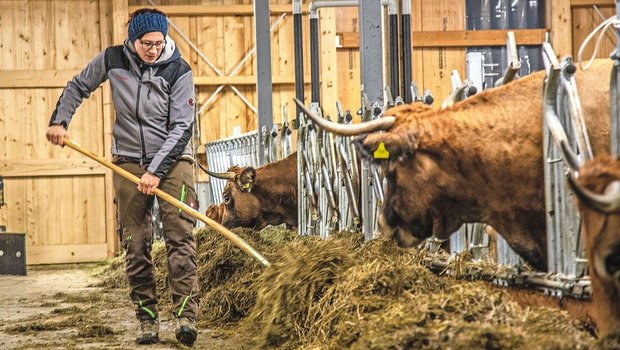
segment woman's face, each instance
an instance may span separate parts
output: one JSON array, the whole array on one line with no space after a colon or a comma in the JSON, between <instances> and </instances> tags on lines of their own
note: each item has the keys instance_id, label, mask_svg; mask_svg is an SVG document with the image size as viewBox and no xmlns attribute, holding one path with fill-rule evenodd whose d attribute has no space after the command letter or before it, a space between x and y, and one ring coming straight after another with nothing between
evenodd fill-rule
<instances>
[{"instance_id":1,"label":"woman's face","mask_svg":"<svg viewBox=\"0 0 620 350\"><path fill-rule=\"evenodd\" d=\"M165 38L162 32L157 31L155 32L149 32L145 34L140 38L134 41L134 46L138 55L142 61L146 63L151 64L155 62L160 55L165 45Z\"/></svg>"}]
</instances>

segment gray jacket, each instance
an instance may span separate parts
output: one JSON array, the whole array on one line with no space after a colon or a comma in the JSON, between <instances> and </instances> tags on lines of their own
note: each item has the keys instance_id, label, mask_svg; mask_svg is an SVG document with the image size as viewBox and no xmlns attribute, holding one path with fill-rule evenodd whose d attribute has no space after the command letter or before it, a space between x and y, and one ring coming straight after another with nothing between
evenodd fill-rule
<instances>
[{"instance_id":1,"label":"gray jacket","mask_svg":"<svg viewBox=\"0 0 620 350\"><path fill-rule=\"evenodd\" d=\"M113 101L116 112L116 119L113 127L112 154L140 163L148 164L147 170L160 178L164 177L172 165L184 154L191 155L192 151L189 142L191 136L194 116L194 87L191 69L181 56L172 39L167 36L166 44L160 57L151 65L142 62L136 53L132 43L125 41L124 45L110 47L100 53L77 75L67 84L60 97L50 120L50 125L62 125L67 128L76 110L82 102L106 80L110 80Z\"/></svg>"}]
</instances>

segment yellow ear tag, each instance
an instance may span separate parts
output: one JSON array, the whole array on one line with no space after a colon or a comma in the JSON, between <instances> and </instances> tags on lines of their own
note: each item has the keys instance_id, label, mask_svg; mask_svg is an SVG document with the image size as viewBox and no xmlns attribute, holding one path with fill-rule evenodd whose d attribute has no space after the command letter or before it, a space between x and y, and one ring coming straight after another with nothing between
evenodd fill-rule
<instances>
[{"instance_id":1,"label":"yellow ear tag","mask_svg":"<svg viewBox=\"0 0 620 350\"><path fill-rule=\"evenodd\" d=\"M389 159L389 155L390 155L389 151L385 148L385 146L383 142L380 142L377 149L374 151L373 155L375 159Z\"/></svg>"},{"instance_id":2,"label":"yellow ear tag","mask_svg":"<svg viewBox=\"0 0 620 350\"><path fill-rule=\"evenodd\" d=\"M245 183L243 186L243 189L247 189L251 186L250 185L249 183Z\"/></svg>"}]
</instances>

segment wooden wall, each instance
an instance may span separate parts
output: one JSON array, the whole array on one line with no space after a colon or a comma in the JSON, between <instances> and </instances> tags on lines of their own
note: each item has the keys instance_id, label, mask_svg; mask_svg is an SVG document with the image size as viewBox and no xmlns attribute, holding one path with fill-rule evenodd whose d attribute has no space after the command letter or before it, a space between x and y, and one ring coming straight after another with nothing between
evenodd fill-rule
<instances>
[{"instance_id":1,"label":"wooden wall","mask_svg":"<svg viewBox=\"0 0 620 350\"><path fill-rule=\"evenodd\" d=\"M98 52L109 45L121 43L125 37L128 14L140 6L153 6L145 0L40 0L24 1L0 0L0 129L3 141L0 145L0 176L4 177L4 194L6 205L0 208L0 223L10 232L27 233L27 261L31 264L98 260L113 256L118 249L115 227L112 184L110 171L70 150L50 146L45 140L44 135L50 115L65 84ZM235 73L231 74L239 61L253 50L252 0L160 0L155 3L169 14L170 20L181 32L171 28L170 34L193 69L200 104L206 102L221 85L221 90L200 116L200 144L229 136L235 128L243 132L257 129L257 117L235 92L235 87L251 104L256 105L254 55ZM461 0L422 1L412 0L413 76L420 90L431 89L438 104L450 91L450 74L453 68L465 76L465 45L473 40L465 40L465 2ZM336 115L335 103L339 100L344 108L355 112L359 108L360 60L355 42L359 28L357 8L320 10L321 90L325 114ZM273 119L277 124L283 121L282 109L288 109L288 121L294 120L294 79L293 22L291 0L270 0L272 22L284 16L271 35L273 81ZM609 0L556 0L547 2L547 21L557 53L575 55L582 39L601 21L591 4L598 3L605 18L614 14L614 2ZM109 157L112 124L114 116L108 85L104 84L79 108L70 128L70 136L82 146L102 156ZM304 41L305 47L305 82L309 82L309 32L305 15ZM600 56L607 57L616 44L610 34L605 39ZM487 33L482 40L503 44L505 33ZM541 30L516 39L540 42ZM192 49L183 36L196 45L201 54ZM309 85L306 85L306 98L310 97ZM216 68L209 67L203 56ZM336 47L336 36L342 45Z\"/></svg>"},{"instance_id":2,"label":"wooden wall","mask_svg":"<svg viewBox=\"0 0 620 350\"><path fill-rule=\"evenodd\" d=\"M0 82L0 128L3 136L0 145L0 176L4 176L4 194L6 205L0 209L0 224L6 226L8 232L27 233L27 262L31 264L101 260L112 255L117 249L114 233L114 212L112 206L110 173L95 163L71 151L52 146L45 141L45 132L51 113L67 79L85 65L93 55L111 42L112 8L109 3L102 3L85 0L63 1L4 1L0 2ZM76 142L100 155L108 155L110 127L109 98L104 87L94 92L78 111L71 126L70 135Z\"/></svg>"}]
</instances>

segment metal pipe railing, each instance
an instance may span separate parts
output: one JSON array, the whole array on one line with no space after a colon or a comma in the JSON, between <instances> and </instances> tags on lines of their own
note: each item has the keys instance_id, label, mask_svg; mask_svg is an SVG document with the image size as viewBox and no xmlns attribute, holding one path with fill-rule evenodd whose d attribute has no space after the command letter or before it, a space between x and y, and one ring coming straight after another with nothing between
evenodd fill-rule
<instances>
[{"instance_id":1,"label":"metal pipe railing","mask_svg":"<svg viewBox=\"0 0 620 350\"><path fill-rule=\"evenodd\" d=\"M404 103L413 103L413 97L409 88L412 83L412 59L411 30L411 1L402 1L401 6L401 37L402 59L402 95Z\"/></svg>"},{"instance_id":2,"label":"metal pipe railing","mask_svg":"<svg viewBox=\"0 0 620 350\"><path fill-rule=\"evenodd\" d=\"M302 6L301 4L302 0L293 0L294 39L294 44L295 74L295 95L298 100L303 101L305 100L304 95L304 76L303 39ZM294 127L298 128L300 124L299 120L302 112L300 108L296 107L295 123Z\"/></svg>"}]
</instances>

